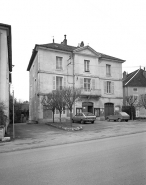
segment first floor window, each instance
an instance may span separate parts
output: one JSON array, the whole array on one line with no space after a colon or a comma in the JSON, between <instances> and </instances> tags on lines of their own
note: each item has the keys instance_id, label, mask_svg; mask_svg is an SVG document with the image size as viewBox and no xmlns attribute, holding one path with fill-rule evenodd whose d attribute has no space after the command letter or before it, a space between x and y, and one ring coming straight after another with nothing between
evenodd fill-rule
<instances>
[{"instance_id":1,"label":"first floor window","mask_svg":"<svg viewBox=\"0 0 146 185\"><path fill-rule=\"evenodd\" d=\"M63 84L62 86L63 77L60 77L56 76L56 89L58 90L62 90L62 88Z\"/></svg>"},{"instance_id":2,"label":"first floor window","mask_svg":"<svg viewBox=\"0 0 146 185\"><path fill-rule=\"evenodd\" d=\"M104 92L108 94L114 94L114 82L109 81L105 81L107 82L104 82Z\"/></svg>"},{"instance_id":3,"label":"first floor window","mask_svg":"<svg viewBox=\"0 0 146 185\"><path fill-rule=\"evenodd\" d=\"M91 79L85 78L84 79L84 90L86 91L90 90L90 83Z\"/></svg>"}]
</instances>

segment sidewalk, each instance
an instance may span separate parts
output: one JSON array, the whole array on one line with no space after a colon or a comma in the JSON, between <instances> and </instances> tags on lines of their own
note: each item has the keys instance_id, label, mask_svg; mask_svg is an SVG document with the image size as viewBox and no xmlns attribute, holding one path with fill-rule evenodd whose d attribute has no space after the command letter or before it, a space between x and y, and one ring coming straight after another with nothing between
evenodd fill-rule
<instances>
[{"instance_id":1,"label":"sidewalk","mask_svg":"<svg viewBox=\"0 0 146 185\"><path fill-rule=\"evenodd\" d=\"M82 126L84 130L72 131L68 131L60 129L50 126L46 124L31 124L23 123L15 124L15 140L11 139L11 141L9 142L0 142L0 153L21 150L30 149L34 148L45 147L64 144L71 143L80 142L89 140L93 140L111 137L120 136L130 134L138 133L142 132L146 132L146 121L140 121L118 122L96 121L95 124L85 124L83 125L75 123L74 122L73 127L77 127ZM9 135L12 139L12 126L11 124L8 130L8 137Z\"/></svg>"}]
</instances>

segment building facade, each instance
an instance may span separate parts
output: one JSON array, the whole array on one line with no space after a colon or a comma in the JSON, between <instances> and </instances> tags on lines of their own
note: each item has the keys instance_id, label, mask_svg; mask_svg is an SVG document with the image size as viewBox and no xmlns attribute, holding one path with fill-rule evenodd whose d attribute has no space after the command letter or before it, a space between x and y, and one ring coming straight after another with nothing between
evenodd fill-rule
<instances>
[{"instance_id":1,"label":"building facade","mask_svg":"<svg viewBox=\"0 0 146 185\"><path fill-rule=\"evenodd\" d=\"M133 73L127 74L125 71L123 74L123 105L127 106L128 105L126 101L126 97L129 96L131 96L136 97L137 101L136 99L135 106L138 102L139 98L141 94L146 94L146 73L145 68L143 69L139 68L139 69L132 72ZM136 107L136 117L140 117L144 118L145 117L146 119L146 112L145 108Z\"/></svg>"},{"instance_id":2,"label":"building facade","mask_svg":"<svg viewBox=\"0 0 146 185\"><path fill-rule=\"evenodd\" d=\"M10 25L2 24L0 22L0 102L4 103L6 109L4 110L5 112L6 117L7 115L6 127L6 129L9 123L9 101L10 85L11 81L12 63L12 56L11 33L11 27Z\"/></svg>"},{"instance_id":3,"label":"building facade","mask_svg":"<svg viewBox=\"0 0 146 185\"><path fill-rule=\"evenodd\" d=\"M113 57L97 52L89 46L84 46L83 42L77 47L67 45L67 41L66 36L61 44L55 43L46 44L42 45L36 45L31 56L28 66L27 71L29 71L29 84L30 88L29 93L30 97L29 98L30 105L29 110L29 120L40 121L52 118L52 112L48 110L48 114L43 108L41 101L42 95L50 92L56 89L61 89L64 87L73 86L76 88L81 88L81 98L76 101L73 110L73 114L82 111L86 111L94 113L99 119L104 119L108 115L112 113L116 110L121 109L123 101L122 72L122 66L123 60ZM70 112L65 108L63 112L63 117L68 117ZM59 117L58 111L56 109L55 113L55 117Z\"/></svg>"}]
</instances>

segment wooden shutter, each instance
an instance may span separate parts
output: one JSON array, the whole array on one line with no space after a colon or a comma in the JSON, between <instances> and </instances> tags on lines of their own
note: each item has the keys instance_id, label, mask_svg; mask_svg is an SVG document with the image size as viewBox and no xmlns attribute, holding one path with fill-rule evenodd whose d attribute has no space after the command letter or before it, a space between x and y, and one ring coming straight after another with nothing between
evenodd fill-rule
<instances>
[{"instance_id":1,"label":"wooden shutter","mask_svg":"<svg viewBox=\"0 0 146 185\"><path fill-rule=\"evenodd\" d=\"M53 76L53 90L56 90L56 76Z\"/></svg>"},{"instance_id":2,"label":"wooden shutter","mask_svg":"<svg viewBox=\"0 0 146 185\"><path fill-rule=\"evenodd\" d=\"M92 79L92 89L95 90L95 79Z\"/></svg>"},{"instance_id":3,"label":"wooden shutter","mask_svg":"<svg viewBox=\"0 0 146 185\"><path fill-rule=\"evenodd\" d=\"M104 81L104 93L107 93L107 81Z\"/></svg>"},{"instance_id":4,"label":"wooden shutter","mask_svg":"<svg viewBox=\"0 0 146 185\"><path fill-rule=\"evenodd\" d=\"M114 94L114 82L111 82L111 93Z\"/></svg>"},{"instance_id":5,"label":"wooden shutter","mask_svg":"<svg viewBox=\"0 0 146 185\"><path fill-rule=\"evenodd\" d=\"M83 78L80 78L80 86L83 90L84 88L84 83Z\"/></svg>"}]
</instances>

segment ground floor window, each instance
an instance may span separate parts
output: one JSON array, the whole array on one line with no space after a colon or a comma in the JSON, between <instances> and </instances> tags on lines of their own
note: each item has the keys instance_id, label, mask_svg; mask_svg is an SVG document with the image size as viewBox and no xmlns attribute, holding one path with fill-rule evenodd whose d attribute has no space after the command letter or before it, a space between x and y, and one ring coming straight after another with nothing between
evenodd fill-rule
<instances>
[{"instance_id":1,"label":"ground floor window","mask_svg":"<svg viewBox=\"0 0 146 185\"><path fill-rule=\"evenodd\" d=\"M100 108L94 108L94 114L96 117L100 117Z\"/></svg>"},{"instance_id":2,"label":"ground floor window","mask_svg":"<svg viewBox=\"0 0 146 185\"><path fill-rule=\"evenodd\" d=\"M58 109L55 109L55 114L60 114ZM65 114L65 108L64 106L62 113L63 114Z\"/></svg>"},{"instance_id":3,"label":"ground floor window","mask_svg":"<svg viewBox=\"0 0 146 185\"><path fill-rule=\"evenodd\" d=\"M76 114L81 113L82 113L82 108L76 108Z\"/></svg>"}]
</instances>

